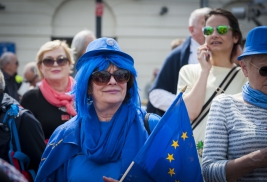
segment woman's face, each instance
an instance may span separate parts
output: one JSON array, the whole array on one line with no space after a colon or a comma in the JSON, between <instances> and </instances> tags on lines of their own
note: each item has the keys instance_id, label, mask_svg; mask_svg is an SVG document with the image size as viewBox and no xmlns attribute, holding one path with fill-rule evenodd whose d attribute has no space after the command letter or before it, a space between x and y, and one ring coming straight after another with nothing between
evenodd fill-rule
<instances>
[{"instance_id":1,"label":"woman's face","mask_svg":"<svg viewBox=\"0 0 267 182\"><path fill-rule=\"evenodd\" d=\"M238 41L238 37L234 37L233 35L233 31L229 29L227 33L223 35L222 35L217 32L216 27L222 25L230 26L229 22L227 18L221 15L212 15L206 22L206 26L209 26L214 28L214 30L212 34L208 36L206 36L206 42L212 53L219 53L217 52L223 53L227 53L232 52L233 46Z\"/></svg>"},{"instance_id":2,"label":"woman's face","mask_svg":"<svg viewBox=\"0 0 267 182\"><path fill-rule=\"evenodd\" d=\"M68 62L64 65L58 65L57 61L56 63L55 61L54 64L50 66L45 65L43 61L39 66L39 68L44 77L45 78L49 81L53 81L60 80L67 78L70 72L71 67L69 61L66 61ZM62 59L67 58L67 56L63 48L61 47L58 48L44 53L43 58L43 60L47 59L54 60L54 61Z\"/></svg>"},{"instance_id":3,"label":"woman's face","mask_svg":"<svg viewBox=\"0 0 267 182\"><path fill-rule=\"evenodd\" d=\"M127 82L125 83L120 83L116 82L116 81L112 75L108 83L102 86L98 85L91 81L90 82L89 88L88 90L88 94L91 94L94 102L94 105L99 108L102 108L106 106L108 107L109 106L112 104L119 106L124 100L126 95L127 89ZM112 74L119 69L116 66L112 65L105 71L107 71Z\"/></svg>"},{"instance_id":4,"label":"woman's face","mask_svg":"<svg viewBox=\"0 0 267 182\"><path fill-rule=\"evenodd\" d=\"M259 72L259 68L264 67L262 66L267 66L267 56L263 57L259 57L257 56L253 58L252 57L251 63L249 60L245 65L244 61L241 61L241 66L245 76L248 77L249 83L252 88L260 91L264 93L265 94L267 94L267 77L265 76L261 76ZM263 59L264 58L266 59Z\"/></svg>"}]
</instances>

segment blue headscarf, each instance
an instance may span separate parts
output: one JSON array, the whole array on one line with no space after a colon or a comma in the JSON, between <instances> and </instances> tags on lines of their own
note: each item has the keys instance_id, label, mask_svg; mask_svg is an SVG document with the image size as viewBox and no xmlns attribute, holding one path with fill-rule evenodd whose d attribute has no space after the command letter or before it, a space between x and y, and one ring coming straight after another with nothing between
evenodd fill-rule
<instances>
[{"instance_id":1,"label":"blue headscarf","mask_svg":"<svg viewBox=\"0 0 267 182\"><path fill-rule=\"evenodd\" d=\"M77 73L75 77L76 83L73 89L73 91L75 98L75 102L77 113L77 119L84 118L84 117L91 118L90 114L88 111L88 100L87 102L88 91L89 79L92 73L97 70L102 71L102 70L106 70L111 64L114 65L119 68L128 70L132 74L134 78L133 85L127 92L131 93L130 94L130 98L127 103L128 104L134 104L138 109L140 106L140 98L138 93L137 80L136 82L137 73L134 67L134 65L133 61L125 58L125 57L112 53L102 53L102 54L94 56L91 57L85 60L79 60L80 64L77 68Z\"/></svg>"}]
</instances>

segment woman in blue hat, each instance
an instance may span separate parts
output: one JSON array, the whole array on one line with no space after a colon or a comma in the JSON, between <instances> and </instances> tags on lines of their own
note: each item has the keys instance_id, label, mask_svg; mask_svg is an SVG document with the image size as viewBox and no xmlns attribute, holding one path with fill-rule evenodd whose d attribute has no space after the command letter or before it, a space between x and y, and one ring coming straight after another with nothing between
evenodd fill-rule
<instances>
[{"instance_id":1,"label":"woman in blue hat","mask_svg":"<svg viewBox=\"0 0 267 182\"><path fill-rule=\"evenodd\" d=\"M222 94L214 99L209 114L209 118L207 124L204 149L203 158L203 174L206 182L217 181L223 182L240 181L267 181L267 35L267 26L261 26L251 30L248 34L245 48L243 53L238 58L240 62L244 75L248 78L248 82L242 87L242 93L234 95L228 95Z\"/></svg>"},{"instance_id":2,"label":"woman in blue hat","mask_svg":"<svg viewBox=\"0 0 267 182\"><path fill-rule=\"evenodd\" d=\"M105 176L118 180L124 173L148 137L148 134L144 126L145 111L141 109L133 58L120 50L119 46L115 40L110 38L100 38L90 43L87 48L86 52L78 61L76 67L78 71L75 78L77 82L73 90L75 97L77 116L57 128L51 137L42 158L37 176L35 181L84 181L93 182L107 180L112 180L102 177ZM131 170L125 180L138 181L152 181L136 164ZM161 117L154 115L150 115L149 122L150 129L151 131L158 122Z\"/></svg>"}]
</instances>

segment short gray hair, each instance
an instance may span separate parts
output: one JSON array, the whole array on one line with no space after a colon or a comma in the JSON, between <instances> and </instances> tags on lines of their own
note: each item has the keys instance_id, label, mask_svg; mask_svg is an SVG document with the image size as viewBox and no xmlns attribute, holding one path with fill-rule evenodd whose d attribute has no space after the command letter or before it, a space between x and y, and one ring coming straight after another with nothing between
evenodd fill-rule
<instances>
[{"instance_id":1,"label":"short gray hair","mask_svg":"<svg viewBox=\"0 0 267 182\"><path fill-rule=\"evenodd\" d=\"M71 48L73 52L73 57L75 62L77 62L78 59L82 56L83 52L82 52L87 45L86 44L86 39L90 39L92 41L96 39L96 38L93 32L89 30L85 30L78 32L74 37L72 41Z\"/></svg>"},{"instance_id":2,"label":"short gray hair","mask_svg":"<svg viewBox=\"0 0 267 182\"><path fill-rule=\"evenodd\" d=\"M191 14L189 18L189 26L191 26L195 25L196 21L197 21L199 16L204 16L209 13L212 9L207 7L202 8L196 9L191 13Z\"/></svg>"},{"instance_id":3,"label":"short gray hair","mask_svg":"<svg viewBox=\"0 0 267 182\"><path fill-rule=\"evenodd\" d=\"M5 81L4 76L1 70L0 71L0 90L4 90L5 88Z\"/></svg>"},{"instance_id":4,"label":"short gray hair","mask_svg":"<svg viewBox=\"0 0 267 182\"><path fill-rule=\"evenodd\" d=\"M24 67L23 74L24 76L26 72L30 70L32 72L36 75L38 75L38 70L36 62L28 62Z\"/></svg>"},{"instance_id":5,"label":"short gray hair","mask_svg":"<svg viewBox=\"0 0 267 182\"><path fill-rule=\"evenodd\" d=\"M4 52L1 57L0 60L0 68L3 69L6 64L10 63L11 60L10 57L15 54L11 52Z\"/></svg>"}]
</instances>

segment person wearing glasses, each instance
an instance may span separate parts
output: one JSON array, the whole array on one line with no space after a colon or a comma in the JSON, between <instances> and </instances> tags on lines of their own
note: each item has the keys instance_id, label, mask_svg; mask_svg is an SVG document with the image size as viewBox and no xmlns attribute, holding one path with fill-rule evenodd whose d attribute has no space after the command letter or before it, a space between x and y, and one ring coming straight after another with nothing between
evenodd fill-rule
<instances>
[{"instance_id":1,"label":"person wearing glasses","mask_svg":"<svg viewBox=\"0 0 267 182\"><path fill-rule=\"evenodd\" d=\"M21 98L21 97L18 93L18 91L22 83L22 77L17 74L19 63L17 57L14 53L10 52L5 52L1 55L0 62L0 67L4 75L6 86L4 92L8 94L12 97L19 102Z\"/></svg>"},{"instance_id":2,"label":"person wearing glasses","mask_svg":"<svg viewBox=\"0 0 267 182\"><path fill-rule=\"evenodd\" d=\"M28 91L22 96L21 104L24 108L29 109L40 122L43 128L44 133L46 141L48 140L53 132L57 127L76 115L76 112L74 106L73 96L69 94L74 84L74 79L70 76L69 76L73 62L71 55L70 50L68 46L65 42L58 40L53 40L55 41L50 41L41 46L41 47L37 54L37 66L41 79L43 79L38 87Z\"/></svg>"},{"instance_id":3,"label":"person wearing glasses","mask_svg":"<svg viewBox=\"0 0 267 182\"><path fill-rule=\"evenodd\" d=\"M191 65L186 65L180 70L178 86L178 90L187 85L187 88L184 94L184 99L188 112L193 130L194 136L198 151L200 162L203 151L203 145L205 146L204 140L207 118L207 113L209 112L210 102L216 95L221 93L232 94L239 93L242 89L243 84L248 80L244 76L239 67L237 67L232 58L236 57L237 51L241 43L242 37L238 21L232 13L226 10L220 9L214 9L207 14L205 18L205 25L202 29L205 39L205 44L199 46L197 51L199 64Z\"/></svg>"},{"instance_id":4,"label":"person wearing glasses","mask_svg":"<svg viewBox=\"0 0 267 182\"><path fill-rule=\"evenodd\" d=\"M23 81L30 84L29 89L32 89L36 87L37 85L41 80L41 79L38 73L38 69L36 63L37 62L30 62L26 64L24 68L24 73L23 71L24 78L25 80Z\"/></svg>"},{"instance_id":5,"label":"person wearing glasses","mask_svg":"<svg viewBox=\"0 0 267 182\"><path fill-rule=\"evenodd\" d=\"M267 39L266 35L267 31L267 26L260 26L252 29L248 34L246 43L243 54L238 57L243 73L248 78L248 82L243 85L241 94L229 95L223 94L215 98L212 103L207 124L203 157L203 163L202 167L204 177L206 182L216 181L220 182L233 181L267 181L267 94Z\"/></svg>"},{"instance_id":6,"label":"person wearing glasses","mask_svg":"<svg viewBox=\"0 0 267 182\"><path fill-rule=\"evenodd\" d=\"M74 92L77 111L77 116L57 128L51 137L42 157L36 181L86 181L90 182L103 181L114 181L120 179L148 137L147 131L144 125L144 120L146 112L141 107L140 98L138 92L137 78L137 73L134 67L134 61L132 57L126 53L122 52L117 42L113 39L104 37L92 41L88 46L85 53L78 61L76 65L77 73L75 78L77 82L74 87L73 94ZM138 165L135 164L124 181L152 181ZM148 122L151 132L161 117L151 113Z\"/></svg>"}]
</instances>

